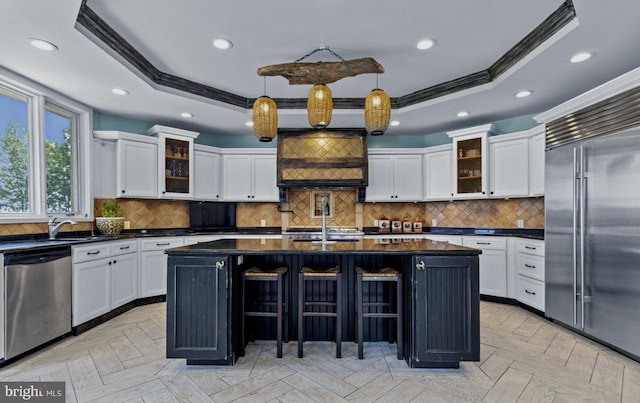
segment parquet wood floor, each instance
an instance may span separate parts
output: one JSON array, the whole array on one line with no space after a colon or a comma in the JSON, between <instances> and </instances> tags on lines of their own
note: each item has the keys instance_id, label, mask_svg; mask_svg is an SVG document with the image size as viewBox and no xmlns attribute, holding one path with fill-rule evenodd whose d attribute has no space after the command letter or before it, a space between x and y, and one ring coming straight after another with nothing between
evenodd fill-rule
<instances>
[{"instance_id":1,"label":"parquet wood floor","mask_svg":"<svg viewBox=\"0 0 640 403\"><path fill-rule=\"evenodd\" d=\"M260 342L248 345L247 354L234 367L187 366L184 360L165 359L165 303L139 307L76 337L69 337L0 370L0 380L29 381L66 381L67 402L296 402L450 402L473 401L498 402L640 402L640 364L518 307L481 302L481 362L462 363L460 369L409 369L404 362L396 359L395 345L372 343L365 345L365 360L358 360L355 343L343 343L343 359L335 359L332 342L305 343L305 358L297 359L295 341L285 344L283 359L275 359L275 342Z\"/></svg>"}]
</instances>

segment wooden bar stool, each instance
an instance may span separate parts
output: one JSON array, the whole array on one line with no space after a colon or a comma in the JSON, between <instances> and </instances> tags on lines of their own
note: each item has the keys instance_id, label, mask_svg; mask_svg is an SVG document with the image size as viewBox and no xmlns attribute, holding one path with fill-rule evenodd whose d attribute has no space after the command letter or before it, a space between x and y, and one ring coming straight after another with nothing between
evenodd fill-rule
<instances>
[{"instance_id":1,"label":"wooden bar stool","mask_svg":"<svg viewBox=\"0 0 640 403\"><path fill-rule=\"evenodd\" d=\"M282 358L283 325L284 319L287 314L283 308L286 299L284 283L284 276L287 272L287 267L281 267L270 269L264 268L252 267L243 272L243 283L242 312L243 316L241 333L242 335L242 350L244 356L245 340L245 317L271 317L276 318L277 350L277 358ZM246 300L247 302L246 287L248 281L258 281L277 282L276 301L251 301L252 305L247 311ZM275 313L271 307L275 305L276 306Z\"/></svg>"},{"instance_id":2,"label":"wooden bar stool","mask_svg":"<svg viewBox=\"0 0 640 403\"><path fill-rule=\"evenodd\" d=\"M363 324L364 318L377 318L396 319L396 324L397 359L402 359L402 274L391 268L385 268L367 269L356 266L356 292L357 328L358 358L363 360ZM392 300L381 302L364 302L363 297L363 282L396 282L396 292L395 313L392 309L394 304ZM389 312L369 312L369 307L389 307Z\"/></svg>"},{"instance_id":3,"label":"wooden bar stool","mask_svg":"<svg viewBox=\"0 0 640 403\"><path fill-rule=\"evenodd\" d=\"M304 328L304 317L336 317L335 329L336 349L336 357L341 359L341 322L342 318L341 311L342 277L340 268L336 267L326 268L317 268L303 267L300 271L298 279L298 357L303 358ZM305 288L306 281L335 281L336 285L335 290L335 296L333 301L306 301ZM307 311L305 307L324 306L334 307L334 312L317 312Z\"/></svg>"}]
</instances>

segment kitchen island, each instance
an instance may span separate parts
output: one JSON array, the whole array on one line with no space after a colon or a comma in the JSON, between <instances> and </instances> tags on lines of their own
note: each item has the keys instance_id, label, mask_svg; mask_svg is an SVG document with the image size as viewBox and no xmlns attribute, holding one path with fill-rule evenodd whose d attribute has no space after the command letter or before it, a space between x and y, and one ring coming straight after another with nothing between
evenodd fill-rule
<instances>
[{"instance_id":1,"label":"kitchen island","mask_svg":"<svg viewBox=\"0 0 640 403\"><path fill-rule=\"evenodd\" d=\"M354 341L356 324L355 303L355 267L391 267L403 273L403 324L404 358L410 367L458 367L460 361L478 361L480 352L478 256L481 251L447 243L413 239L399 240L365 239L325 243L285 238L281 239L228 239L181 247L168 250L167 309L167 358L187 358L187 364L214 364L232 365L244 351L241 341L242 272L251 267L287 266L288 271L285 281L286 299L285 340L297 340L297 275L302 266L323 267L340 267L343 274L342 317L343 341ZM306 340L333 340L335 320L331 318L305 318ZM365 329L365 341L385 341L390 339L388 323L379 319L369 319ZM275 339L275 321L261 318L253 335L258 339ZM252 297L275 300L275 288L266 283L260 290L252 290ZM388 291L379 284L372 284L364 291L370 300L376 300ZM310 292L321 297L335 291L329 286L312 285Z\"/></svg>"}]
</instances>

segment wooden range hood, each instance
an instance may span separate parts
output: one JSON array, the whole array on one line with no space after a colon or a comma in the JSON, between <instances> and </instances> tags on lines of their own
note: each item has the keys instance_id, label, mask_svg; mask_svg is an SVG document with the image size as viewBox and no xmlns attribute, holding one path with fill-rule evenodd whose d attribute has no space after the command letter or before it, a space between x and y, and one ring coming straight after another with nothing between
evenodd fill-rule
<instances>
[{"instance_id":1,"label":"wooden range hood","mask_svg":"<svg viewBox=\"0 0 640 403\"><path fill-rule=\"evenodd\" d=\"M364 202L366 186L368 185L368 167L367 134L364 128L343 128L339 129L279 129L277 144L277 184L280 189L280 198L282 202L286 201L286 190L292 188L358 188L358 202Z\"/></svg>"}]
</instances>

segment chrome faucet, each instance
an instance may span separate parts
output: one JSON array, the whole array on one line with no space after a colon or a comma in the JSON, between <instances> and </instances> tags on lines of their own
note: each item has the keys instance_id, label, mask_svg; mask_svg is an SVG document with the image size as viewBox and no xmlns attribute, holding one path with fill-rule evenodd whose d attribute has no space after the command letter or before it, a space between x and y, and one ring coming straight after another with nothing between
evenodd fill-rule
<instances>
[{"instance_id":1,"label":"chrome faucet","mask_svg":"<svg viewBox=\"0 0 640 403\"><path fill-rule=\"evenodd\" d=\"M326 197L323 196L321 199L322 211L322 219L321 238L322 244L325 244L327 241L326 217L328 205L327 204Z\"/></svg>"},{"instance_id":2,"label":"chrome faucet","mask_svg":"<svg viewBox=\"0 0 640 403\"><path fill-rule=\"evenodd\" d=\"M56 225L56 221L58 217L53 216L48 223L48 227L49 239L53 241L60 230L60 228L65 224L70 224L74 225L78 223L74 221L69 219L62 221Z\"/></svg>"}]
</instances>

